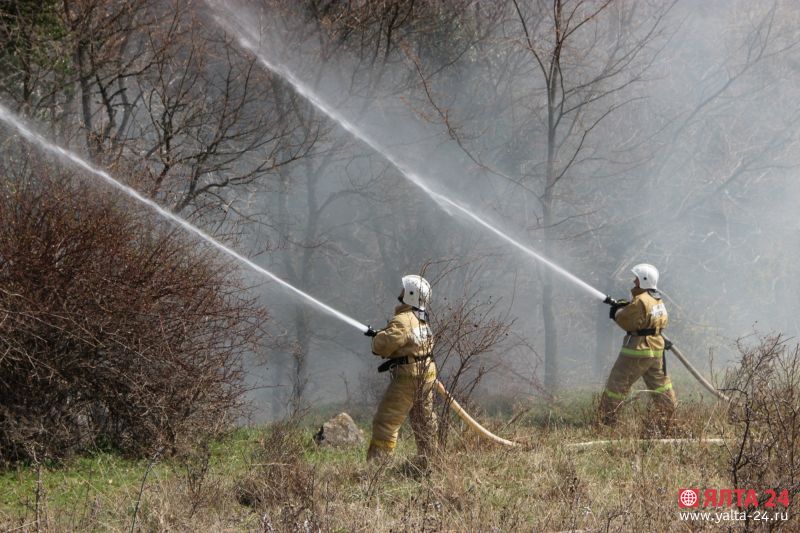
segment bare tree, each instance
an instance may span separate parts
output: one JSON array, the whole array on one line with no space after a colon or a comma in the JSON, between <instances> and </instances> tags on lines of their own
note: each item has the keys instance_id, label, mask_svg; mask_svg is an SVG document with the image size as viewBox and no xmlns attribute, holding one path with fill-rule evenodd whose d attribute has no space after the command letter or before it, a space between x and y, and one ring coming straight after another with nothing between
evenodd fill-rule
<instances>
[{"instance_id":1,"label":"bare tree","mask_svg":"<svg viewBox=\"0 0 800 533\"><path fill-rule=\"evenodd\" d=\"M756 318L758 310L752 305L767 292L780 302L789 279L765 273L787 272L786 257L773 255L770 251L785 246L786 235L774 229L781 226L767 207L791 185L791 168L796 168L798 139L792 113L784 103L793 97L794 85L786 81L786 70L798 56L800 42L794 9L782 1L759 4L741 3L731 10L730 18L721 20L727 38L714 56L695 59L697 65L667 87L671 92L678 83L680 99L661 98L663 108L652 121L658 125L648 140L654 152L646 167L648 190L664 192L648 197L641 206L609 221L612 232L618 225L630 228L613 246L617 253L616 264L624 265L645 255L668 270L690 256L694 265L689 276L671 275L670 285L683 290L685 281L696 285L706 278L716 289L704 294L702 303L686 300L675 308L676 316L685 326L683 333L701 340L723 332L713 326L715 320L704 312L722 304L729 307L731 315ZM686 45L703 49L706 37L699 33ZM730 269L730 265L752 263L759 268ZM714 274L722 270L730 272L725 277ZM729 301L729 293L743 296ZM704 28L707 22L699 21L697 27ZM662 228L677 228L668 234ZM752 290L752 299L744 296ZM685 290L687 297L695 291Z\"/></svg>"},{"instance_id":2,"label":"bare tree","mask_svg":"<svg viewBox=\"0 0 800 533\"><path fill-rule=\"evenodd\" d=\"M155 51L149 68L135 80L144 111L137 118L131 135L136 152L153 162L150 195L161 196L180 213L189 207L202 208L204 203L236 210L236 196L227 191L243 189L276 173L278 168L304 157L320 135L315 127L293 122L292 101L297 97L284 85L270 82L273 75L256 64L255 58L245 56L232 41L232 37L222 35L199 20L197 14L176 9L170 21L158 32L150 32L148 48ZM278 102L289 99L288 105Z\"/></svg>"},{"instance_id":3,"label":"bare tree","mask_svg":"<svg viewBox=\"0 0 800 533\"><path fill-rule=\"evenodd\" d=\"M276 209L263 209L262 222L277 231L281 247L286 248L281 265L288 281L309 290L318 286L338 270L342 259L350 255L369 256L370 250L364 247L363 239L377 240L386 269L381 273L373 260L372 272L362 272L363 277L399 280L395 267L401 257L385 257L387 237L381 230L386 214L376 215L375 204L385 207L396 197L385 183L398 180L397 173L378 155L366 150L310 105L278 97L276 107L294 115L291 120L301 128L319 131L318 139L308 157L279 169L281 180L275 196ZM416 6L414 2L400 1L385 5L311 2L305 4L270 2L265 20L280 18L279 28L288 27L293 35L302 36L296 46L313 50L311 65L302 65L310 85L315 86L328 77L338 77L337 82L353 95L349 119L357 123L373 104L371 95L400 92L414 81L413 73L397 74L393 69L405 61L398 48L404 37L419 27L429 25L425 15L441 10L435 6ZM291 405L297 407L303 402L308 381L309 352L315 339L327 334L312 326L312 317L307 309L297 308L293 313L291 365L278 363L272 373L292 382ZM339 291L349 305L363 305L348 291ZM333 226L328 222L347 211L351 212L350 219ZM331 70L329 64L339 61L347 65L349 70L340 73ZM350 103L347 98L337 94L337 104ZM406 249L402 257L413 255L411 249Z\"/></svg>"},{"instance_id":4,"label":"bare tree","mask_svg":"<svg viewBox=\"0 0 800 533\"><path fill-rule=\"evenodd\" d=\"M538 1L532 10L525 11L517 1L512 0L521 32L521 44L529 54L543 85L545 107L543 111L545 150L542 173L535 164L535 176L541 176L541 214L539 228L543 231L545 256L554 256L552 242L557 234L556 227L564 221L565 215L558 207L565 199L559 192L566 181L580 173L579 167L599 156L591 147L593 133L604 120L634 100L636 96L623 96L640 79L653 58L646 48L657 38L669 4L643 25L634 18L635 6L609 0L601 2L573 2L557 0L547 3ZM545 337L545 388L553 393L558 385L558 364L557 323L552 270L543 269L542 309Z\"/></svg>"},{"instance_id":5,"label":"bare tree","mask_svg":"<svg viewBox=\"0 0 800 533\"><path fill-rule=\"evenodd\" d=\"M285 98L297 98L285 86L270 83L271 74L264 71L188 1L174 0L166 3L143 0L121 3L102 0L81 0L50 6L41 14L25 2L2 14L0 29L11 39L5 58L11 74L4 86L23 112L43 116L65 133L68 144L79 124L89 156L108 166L119 165L124 175L131 169L150 180L140 180L148 194L185 216L209 215L217 224L233 213L244 219L249 215L238 208L256 182L268 180L280 166L304 157L317 138L315 130L299 130L288 119L293 115L276 112L274 88L286 93ZM43 31L59 38L47 41L41 37Z\"/></svg>"}]
</instances>

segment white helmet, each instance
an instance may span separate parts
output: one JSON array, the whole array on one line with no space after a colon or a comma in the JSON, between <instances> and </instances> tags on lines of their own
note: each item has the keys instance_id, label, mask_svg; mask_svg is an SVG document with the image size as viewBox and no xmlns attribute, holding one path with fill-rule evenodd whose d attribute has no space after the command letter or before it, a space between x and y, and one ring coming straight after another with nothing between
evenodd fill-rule
<instances>
[{"instance_id":1,"label":"white helmet","mask_svg":"<svg viewBox=\"0 0 800 533\"><path fill-rule=\"evenodd\" d=\"M639 280L639 287L643 289L649 289L656 290L659 277L659 272L653 265L642 263L634 266L631 271Z\"/></svg>"},{"instance_id":2,"label":"white helmet","mask_svg":"<svg viewBox=\"0 0 800 533\"><path fill-rule=\"evenodd\" d=\"M402 277L402 283L404 291L402 302L418 309L424 311L431 295L431 286L425 279L417 275L407 275Z\"/></svg>"}]
</instances>

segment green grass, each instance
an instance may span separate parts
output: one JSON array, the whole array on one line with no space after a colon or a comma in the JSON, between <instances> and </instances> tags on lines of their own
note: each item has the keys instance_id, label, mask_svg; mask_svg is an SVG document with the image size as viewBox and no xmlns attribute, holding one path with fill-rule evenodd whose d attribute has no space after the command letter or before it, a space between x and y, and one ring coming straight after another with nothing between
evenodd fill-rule
<instances>
[{"instance_id":1,"label":"green grass","mask_svg":"<svg viewBox=\"0 0 800 533\"><path fill-rule=\"evenodd\" d=\"M554 406L528 405L529 413L503 429L503 435L528 444L512 450L480 441L454 419L448 447L428 477L407 475L403 461L415 453L410 430L404 426L395 461L383 467L365 463L365 446L347 449L318 448L310 439L320 425L315 414L302 424L243 428L209 446L208 471L193 483L191 473L203 465L203 451L157 462L149 472L136 522L146 531L228 531L321 529L325 531L479 530L553 530L574 529L624 531L666 530L675 525L677 489L684 486L729 487L728 452L723 448L705 445L665 446L645 445L635 441L646 413L644 406L632 406L615 435L624 439L612 445L570 450L565 443L610 437L595 434L589 419L591 396L580 393ZM40 507L44 531L128 531L148 460L131 461L108 453L98 453L42 468L44 500ZM34 530L36 470L28 465L0 473L0 528ZM680 411L688 431L699 434L699 428L723 428L727 421L708 405L688 403ZM242 505L241 487L252 487L261 500ZM508 420L497 420L489 425L502 428ZM542 415L560 410L564 415Z\"/></svg>"},{"instance_id":2,"label":"green grass","mask_svg":"<svg viewBox=\"0 0 800 533\"><path fill-rule=\"evenodd\" d=\"M121 492L129 492L142 475L146 467L146 461L131 461L109 453L98 453L93 455L76 458L62 465L50 465L46 464L41 467L42 485L50 505L56 508L67 508L74 507L94 495L109 495ZM30 505L35 499L37 472L35 468L30 466L17 468L0 474L0 494L2 494L2 512L20 511L21 507ZM164 465L157 465L155 470L164 470Z\"/></svg>"},{"instance_id":3,"label":"green grass","mask_svg":"<svg viewBox=\"0 0 800 533\"><path fill-rule=\"evenodd\" d=\"M115 515L119 509L118 503L122 501L130 502L124 509L124 514L132 516L134 507L145 473L147 486L166 480L173 480L185 475L187 458L173 458L152 462L145 459L134 460L125 458L110 452L98 452L76 457L59 464L42 464L41 475L43 502L39 507L44 507L48 515L59 518L61 525L78 523L95 509L115 509ZM33 516L35 512L37 485L37 469L30 465L20 465L0 473L0 524L16 518L18 522L25 523L24 518ZM244 474L248 468L259 437L264 432L264 428L241 428L210 445L209 471L215 476L235 478Z\"/></svg>"}]
</instances>

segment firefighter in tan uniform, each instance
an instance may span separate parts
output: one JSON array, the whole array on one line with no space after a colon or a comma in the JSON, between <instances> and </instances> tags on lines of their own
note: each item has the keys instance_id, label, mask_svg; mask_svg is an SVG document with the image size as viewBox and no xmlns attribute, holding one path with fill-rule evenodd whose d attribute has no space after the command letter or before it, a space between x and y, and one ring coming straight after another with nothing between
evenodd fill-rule
<instances>
[{"instance_id":1,"label":"firefighter in tan uniform","mask_svg":"<svg viewBox=\"0 0 800 533\"><path fill-rule=\"evenodd\" d=\"M391 456L395 448L400 427L409 415L417 446L418 454L427 459L435 446L436 416L433 410L433 388L436 378L436 368L432 358L434 340L427 318L426 306L431 294L430 284L423 278L415 274L402 277L403 290L398 298L402 304L395 308L395 314L386 327L378 332L369 327L365 334L372 337L372 353L388 360L379 367L379 372L390 371L391 381L383 396L373 420L372 436L366 458L370 460Z\"/></svg>"},{"instance_id":2,"label":"firefighter in tan uniform","mask_svg":"<svg viewBox=\"0 0 800 533\"><path fill-rule=\"evenodd\" d=\"M652 421L662 434L669 432L675 410L676 400L671 381L664 368L664 356L665 342L660 332L668 325L668 314L657 289L658 271L653 265L640 264L633 267L632 271L636 277L631 293L631 302L612 302L610 317L627 333L618 357L612 369L600 402L600 415L602 424L612 425L616 422L618 411L634 383L641 377L652 394L656 409L656 416Z\"/></svg>"}]
</instances>

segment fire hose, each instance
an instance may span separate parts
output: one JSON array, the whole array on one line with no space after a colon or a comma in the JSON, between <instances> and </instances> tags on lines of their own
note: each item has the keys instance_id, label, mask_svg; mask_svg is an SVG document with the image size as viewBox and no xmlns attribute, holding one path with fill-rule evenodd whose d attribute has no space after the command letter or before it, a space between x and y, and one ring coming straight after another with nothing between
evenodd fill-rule
<instances>
[{"instance_id":1,"label":"fire hose","mask_svg":"<svg viewBox=\"0 0 800 533\"><path fill-rule=\"evenodd\" d=\"M437 379L435 383L435 387L437 392L443 400L447 402L452 411L462 419L467 425L481 436L486 439L505 446L513 447L518 446L518 443L505 439L494 434L484 427L468 414L464 409L447 390L443 383ZM713 386L688 360L673 342L662 334L665 341L665 348L673 353L678 359L697 380L710 392L715 396L723 401L730 402L730 399L724 394ZM678 442L675 438L669 440ZM715 445L719 442L713 442Z\"/></svg>"},{"instance_id":2,"label":"fire hose","mask_svg":"<svg viewBox=\"0 0 800 533\"><path fill-rule=\"evenodd\" d=\"M683 364L696 380L715 396L720 399L727 402L732 401L727 396L720 391L712 384L693 366L672 341L661 333L661 335L665 342L665 349L671 351L676 357ZM618 300L607 295L603 303L613 306L623 306L629 303L624 300Z\"/></svg>"},{"instance_id":3,"label":"fire hose","mask_svg":"<svg viewBox=\"0 0 800 533\"><path fill-rule=\"evenodd\" d=\"M705 438L699 439L677 438L665 438L663 439L635 439L630 441L626 441L619 439L610 439L572 443L564 444L565 447L571 449L583 449L598 446L610 445L618 447L620 444L625 442L654 444L665 445L682 445L695 444L699 445L704 444L723 446L727 444L724 438Z\"/></svg>"},{"instance_id":4,"label":"fire hose","mask_svg":"<svg viewBox=\"0 0 800 533\"><path fill-rule=\"evenodd\" d=\"M5 107L0 104L0 119L17 129L25 138L37 144L45 150L78 166L123 192L128 196L193 234L212 246L255 271L271 279L296 296L331 315L364 332L369 332L369 327L323 303L223 244L186 220L163 208L150 199L143 196L136 190L122 183L72 152L54 144L28 127ZM436 385L437 391L449 404L452 410L472 428L485 438L507 446L516 446L517 444L494 435L473 419L448 392L438 379ZM509 237L473 214L448 199L448 204L458 208L492 231L567 277L602 298L602 293ZM670 349L696 378L719 398L729 401L725 395L715 389L708 381L704 379L675 347L671 344ZM606 297L605 303L617 304L611 297ZM445 198L437 194L435 198Z\"/></svg>"},{"instance_id":5,"label":"fire hose","mask_svg":"<svg viewBox=\"0 0 800 533\"><path fill-rule=\"evenodd\" d=\"M436 378L434 386L440 397L447 403L451 410L465 422L468 426L482 437L493 442L507 446L513 447L518 446L518 444L498 436L494 434L484 427L468 414L465 409L461 406L449 392L441 381ZM378 367L378 372L384 372L389 370L396 366L396 360L389 359ZM378 333L371 326L365 325L361 325L362 330L368 337L373 337Z\"/></svg>"},{"instance_id":6,"label":"fire hose","mask_svg":"<svg viewBox=\"0 0 800 533\"><path fill-rule=\"evenodd\" d=\"M494 442L507 446L514 447L519 445L516 443L502 438L492 433L481 425L468 414L447 390L442 382L437 379L435 385L437 393L448 403L450 408L475 431L483 437Z\"/></svg>"},{"instance_id":7,"label":"fire hose","mask_svg":"<svg viewBox=\"0 0 800 533\"><path fill-rule=\"evenodd\" d=\"M674 354L678 359L697 380L702 385L715 396L723 401L730 402L730 398L728 397L716 388L705 378L699 372L687 359L675 345L666 337L662 334L666 344L666 348Z\"/></svg>"}]
</instances>

